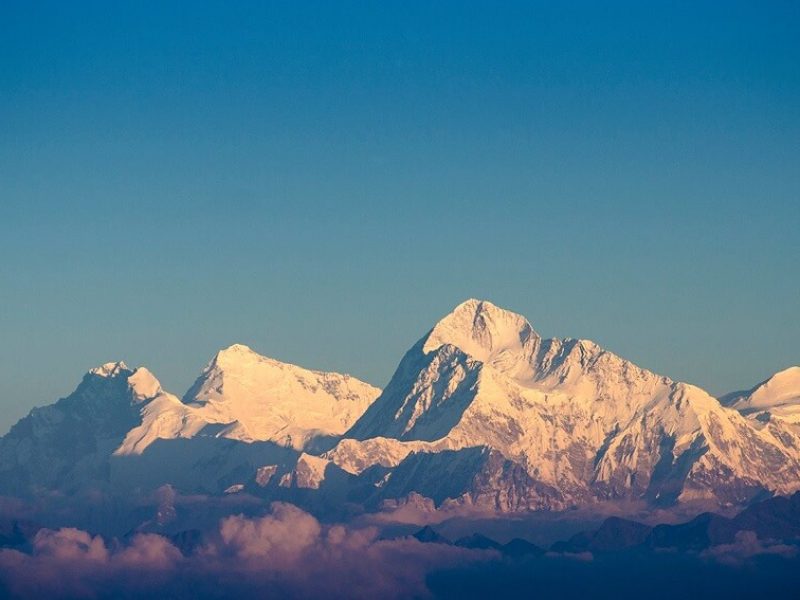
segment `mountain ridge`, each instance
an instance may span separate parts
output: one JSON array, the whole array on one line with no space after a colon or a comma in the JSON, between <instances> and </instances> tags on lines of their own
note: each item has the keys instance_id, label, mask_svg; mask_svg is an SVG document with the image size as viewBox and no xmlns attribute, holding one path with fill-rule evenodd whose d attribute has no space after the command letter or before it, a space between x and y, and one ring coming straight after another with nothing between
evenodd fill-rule
<instances>
[{"instance_id":1,"label":"mountain ridge","mask_svg":"<svg viewBox=\"0 0 800 600\"><path fill-rule=\"evenodd\" d=\"M242 494L323 504L358 505L370 510L424 495L432 505L507 512L539 510L562 511L607 502L638 502L659 510L683 506L745 506L764 495L789 494L800 489L800 421L793 420L795 367L782 371L726 405L700 388L648 371L586 339L543 339L524 317L483 300L469 299L444 316L408 350L384 391L344 374L315 371L266 357L239 343L218 351L182 398L165 391L150 370L113 362L91 369L73 394L53 405L32 411L0 439L0 490L50 489L74 493L90 485L110 492L175 484L188 493ZM753 396L760 400L754 412L744 405Z\"/></svg>"},{"instance_id":2,"label":"mountain ridge","mask_svg":"<svg viewBox=\"0 0 800 600\"><path fill-rule=\"evenodd\" d=\"M483 301L469 300L457 306L413 346L404 357L388 386L329 455L339 465L364 467L366 455L400 457L402 444L414 444L409 452L455 450L478 446L494 448L526 471L530 490L547 490L546 497L536 497L536 491L527 491L530 506L562 509L575 504L617 498L640 498L664 505L684 500L712 500L723 503L745 503L762 484L778 492L791 492L798 486L797 432L778 423L756 429L737 412L726 409L702 389L647 371L590 341L570 339L541 339L525 318ZM489 495L464 492L469 502L494 502ZM516 508L495 497L495 508L509 510ZM376 449L377 440L387 448L383 453ZM757 460L769 460L772 468L766 468ZM371 444L365 453L358 444Z\"/></svg>"}]
</instances>

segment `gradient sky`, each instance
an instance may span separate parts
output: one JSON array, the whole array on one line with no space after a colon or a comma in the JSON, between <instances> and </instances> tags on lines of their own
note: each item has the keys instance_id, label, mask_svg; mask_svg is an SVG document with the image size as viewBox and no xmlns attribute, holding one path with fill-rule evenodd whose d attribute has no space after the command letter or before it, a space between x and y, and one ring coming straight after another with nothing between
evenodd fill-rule
<instances>
[{"instance_id":1,"label":"gradient sky","mask_svg":"<svg viewBox=\"0 0 800 600\"><path fill-rule=\"evenodd\" d=\"M0 16L0 432L31 408L70 393L88 368L113 359L150 366L167 389L181 395L218 348L240 341L267 355L313 368L345 371L384 386L406 349L455 304L473 295L524 313L542 335L590 338L647 368L721 392L750 386L800 359L800 8L797 2L550 3L476 2L292 2L266 3L44 2L4 0Z\"/></svg>"}]
</instances>

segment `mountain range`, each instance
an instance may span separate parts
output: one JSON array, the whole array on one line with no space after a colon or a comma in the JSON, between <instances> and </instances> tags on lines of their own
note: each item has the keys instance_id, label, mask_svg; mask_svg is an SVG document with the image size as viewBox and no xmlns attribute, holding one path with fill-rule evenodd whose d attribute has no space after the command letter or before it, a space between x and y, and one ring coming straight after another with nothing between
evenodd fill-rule
<instances>
[{"instance_id":1,"label":"mountain range","mask_svg":"<svg viewBox=\"0 0 800 600\"><path fill-rule=\"evenodd\" d=\"M753 550L747 546L770 544L772 552L779 551L788 555L796 555L800 532L800 492L788 497L774 497L753 504L733 517L726 517L712 513L703 513L689 521L677 524L661 524L653 526L618 517L607 518L597 528L579 532L564 540L559 540L545 548L521 538L514 538L503 544L477 532L452 541L428 524L413 534L414 538L424 543L445 544L478 549L493 549L510 556L542 556L545 552L575 556L612 554L641 555L648 553L669 552L709 553Z\"/></svg>"},{"instance_id":2,"label":"mountain range","mask_svg":"<svg viewBox=\"0 0 800 600\"><path fill-rule=\"evenodd\" d=\"M696 510L743 507L773 495L789 495L800 490L800 367L787 368L749 390L715 398L702 389L643 369L586 339L542 339L524 317L484 301L467 300L442 319L407 352L383 391L351 376L309 370L267 358L240 344L219 351L182 398L167 392L148 369L112 362L90 370L72 394L48 406L34 409L0 439L0 495L37 499L83 497L90 493L128 499L149 494L165 486L185 495L289 500L300 505L350 513L411 506L425 510L471 510L510 513L533 511L600 510L609 504L625 510Z\"/></svg>"}]
</instances>

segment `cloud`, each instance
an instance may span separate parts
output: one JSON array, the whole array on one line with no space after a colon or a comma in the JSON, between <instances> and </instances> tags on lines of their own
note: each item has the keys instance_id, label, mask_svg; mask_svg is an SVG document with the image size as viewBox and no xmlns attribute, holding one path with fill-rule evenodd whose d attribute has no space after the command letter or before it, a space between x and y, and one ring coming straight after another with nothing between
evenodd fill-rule
<instances>
[{"instance_id":1,"label":"cloud","mask_svg":"<svg viewBox=\"0 0 800 600\"><path fill-rule=\"evenodd\" d=\"M226 517L196 552L186 557L167 538L153 534L140 534L123 546L77 529L41 530L34 539L32 552L27 554L12 550L0 550L0 580L11 594L24 597L121 597L153 594L180 597L262 596L267 593L293 597L347 597L351 598L429 596L425 577L434 569L459 567L493 558L494 553L434 544L423 544L412 538L380 540L376 528L350 528L340 525L323 525L311 515L290 504L274 503L268 515L253 519L242 516Z\"/></svg>"},{"instance_id":2,"label":"cloud","mask_svg":"<svg viewBox=\"0 0 800 600\"><path fill-rule=\"evenodd\" d=\"M787 582L795 581L786 573L797 565L788 561L776 561L757 582L751 569L734 568L755 556L795 556L796 548L760 540L751 532L741 532L733 543L708 549L701 561L695 556L626 555L618 557L586 554L502 559L496 551L467 549L443 544L424 544L413 538L380 539L378 527L324 524L292 504L273 503L268 513L253 519L240 515L223 518L190 553L184 554L164 536L140 533L124 543L72 528L40 530L32 540L30 553L0 549L0 597L46 598L126 598L149 597L191 598L251 598L274 597L301 598L424 598L434 595L469 597L527 595L534 588L541 597L578 598L591 593L602 595L620 594L618 581L636 576L641 583L656 581L662 591L674 589L681 594L723 584L734 590L765 586L781 591ZM667 575L675 570L664 566L678 566L685 577L675 579ZM641 589L632 583L628 597Z\"/></svg>"},{"instance_id":3,"label":"cloud","mask_svg":"<svg viewBox=\"0 0 800 600\"><path fill-rule=\"evenodd\" d=\"M130 569L131 568L144 569L150 571L165 571L170 570L183 560L183 556L180 550L163 537L155 534L141 534L134 537L130 545L118 552L113 558L119 567Z\"/></svg>"},{"instance_id":4,"label":"cloud","mask_svg":"<svg viewBox=\"0 0 800 600\"><path fill-rule=\"evenodd\" d=\"M427 545L410 538L378 540L378 530L370 527L353 529L341 525L323 526L315 518L290 504L274 503L270 514L259 519L250 519L240 516L228 517L221 522L218 539L212 541L199 552L199 560L207 571L224 580L235 576L248 583L252 589L275 586L299 597L373 597L428 596L425 580L427 573L436 568L449 567L485 559L486 553L439 545Z\"/></svg>"},{"instance_id":5,"label":"cloud","mask_svg":"<svg viewBox=\"0 0 800 600\"><path fill-rule=\"evenodd\" d=\"M731 544L722 544L709 548L702 553L702 557L714 559L721 563L735 566L741 564L754 557L766 555L775 555L790 558L798 555L798 547L770 541L759 539L754 531L738 531L735 536L735 541Z\"/></svg>"},{"instance_id":6,"label":"cloud","mask_svg":"<svg viewBox=\"0 0 800 600\"><path fill-rule=\"evenodd\" d=\"M92 536L87 532L72 528L64 528L56 531L45 529L40 530L36 535L33 542L34 551L39 555L59 561L67 562L75 560L85 562L105 563L109 557L109 553L101 536Z\"/></svg>"},{"instance_id":7,"label":"cloud","mask_svg":"<svg viewBox=\"0 0 800 600\"><path fill-rule=\"evenodd\" d=\"M293 564L301 558L302 554L309 551L314 545L319 543L322 530L320 523L311 515L290 504L277 503L272 506L272 514L259 519L249 519L242 516L234 516L223 519L220 528L221 545L217 550L222 550L248 561L258 561L269 560L274 567Z\"/></svg>"}]
</instances>

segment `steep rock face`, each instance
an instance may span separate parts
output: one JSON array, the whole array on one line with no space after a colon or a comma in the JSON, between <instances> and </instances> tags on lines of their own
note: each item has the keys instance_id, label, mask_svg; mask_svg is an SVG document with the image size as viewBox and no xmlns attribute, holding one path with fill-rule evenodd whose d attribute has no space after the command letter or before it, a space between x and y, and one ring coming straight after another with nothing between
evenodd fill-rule
<instances>
[{"instance_id":1,"label":"steep rock face","mask_svg":"<svg viewBox=\"0 0 800 600\"><path fill-rule=\"evenodd\" d=\"M88 372L74 392L52 405L34 409L16 424L0 441L0 484L5 491L22 493L38 489L72 489L93 482L107 479L107 459L131 428L138 424L141 405L147 402L147 396L154 392L151 377L146 370L132 371L123 362L109 363Z\"/></svg>"},{"instance_id":2,"label":"steep rock face","mask_svg":"<svg viewBox=\"0 0 800 600\"><path fill-rule=\"evenodd\" d=\"M787 437L791 433L770 428L757 428L736 412L725 408L700 388L683 384L674 384L667 395L654 397L653 402L637 413L629 426L616 433L598 463L594 481L595 489L608 494L609 499L629 493L659 505L669 505L678 500L713 500L724 505L746 503L764 490L779 493L788 493L797 490L800 474L794 442Z\"/></svg>"},{"instance_id":3,"label":"steep rock face","mask_svg":"<svg viewBox=\"0 0 800 600\"><path fill-rule=\"evenodd\" d=\"M411 454L385 476L378 484L377 498L382 499L401 498L416 493L431 499L438 505L449 499L455 499L467 494L472 487L477 473L481 472L489 459L490 449L482 447L473 447L454 451L448 450L432 453L424 452Z\"/></svg>"},{"instance_id":4,"label":"steep rock face","mask_svg":"<svg viewBox=\"0 0 800 600\"><path fill-rule=\"evenodd\" d=\"M436 452L412 452L394 468L385 473L376 483L376 490L370 500L386 503L397 499L408 498L418 495L433 501L434 506L463 507L492 512L496 511L507 512L545 510L564 507L562 495L558 491L532 478L522 466L508 459L499 452L486 447L471 447L455 450L443 450Z\"/></svg>"},{"instance_id":5,"label":"steep rock face","mask_svg":"<svg viewBox=\"0 0 800 600\"><path fill-rule=\"evenodd\" d=\"M340 435L349 428L381 391L349 375L312 371L261 356L245 346L234 345L218 353L182 400L205 422L222 426L219 435L243 441L272 441L278 444L301 449L314 437Z\"/></svg>"},{"instance_id":6,"label":"steep rock face","mask_svg":"<svg viewBox=\"0 0 800 600\"><path fill-rule=\"evenodd\" d=\"M587 340L543 340L524 318L484 301L468 300L444 318L406 354L387 388L354 426L328 456L346 469L365 470L371 460L384 466L421 460L411 453L453 451L478 446L490 448L521 469L530 480L523 486L529 496L521 500L519 491L496 500L501 510L517 510L524 505L553 508L584 505L595 500L633 499L661 505L700 500L725 504L746 502L764 490L785 494L800 487L796 434L779 424L757 428L735 411L726 408L699 388L678 383L640 368ZM495 478L496 485L508 485L508 480ZM483 465L472 474L477 483Z\"/></svg>"},{"instance_id":7,"label":"steep rock face","mask_svg":"<svg viewBox=\"0 0 800 600\"><path fill-rule=\"evenodd\" d=\"M395 467L413 452L433 452L452 449L446 439L436 443L420 442L405 442L392 438L378 437L364 440L358 440L351 438L344 438L332 449L324 453L323 457L327 458L344 470L352 474L359 474L371 466L378 465L385 467Z\"/></svg>"}]
</instances>

